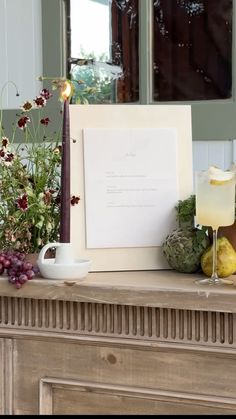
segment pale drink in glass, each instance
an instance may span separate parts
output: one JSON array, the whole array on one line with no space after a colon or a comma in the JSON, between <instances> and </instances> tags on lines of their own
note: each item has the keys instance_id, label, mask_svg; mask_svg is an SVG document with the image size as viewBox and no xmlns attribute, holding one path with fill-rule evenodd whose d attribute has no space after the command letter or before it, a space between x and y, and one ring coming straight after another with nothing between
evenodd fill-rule
<instances>
[{"instance_id":1,"label":"pale drink in glass","mask_svg":"<svg viewBox=\"0 0 236 419\"><path fill-rule=\"evenodd\" d=\"M211 284L220 284L228 282L219 278L218 279L217 270L217 231L220 226L228 226L233 224L235 220L235 172L225 171L211 167L209 170L196 173L196 220L198 224L205 226L211 226L213 231L213 269L211 278L198 281L199 282Z\"/></svg>"}]
</instances>

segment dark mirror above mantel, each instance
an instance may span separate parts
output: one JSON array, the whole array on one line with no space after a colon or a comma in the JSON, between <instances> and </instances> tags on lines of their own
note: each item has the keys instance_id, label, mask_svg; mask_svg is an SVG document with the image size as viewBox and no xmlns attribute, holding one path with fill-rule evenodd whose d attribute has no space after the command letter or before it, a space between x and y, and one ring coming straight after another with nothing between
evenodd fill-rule
<instances>
[{"instance_id":1,"label":"dark mirror above mantel","mask_svg":"<svg viewBox=\"0 0 236 419\"><path fill-rule=\"evenodd\" d=\"M133 0L64 0L66 18L67 52L66 56L67 74L75 83L75 92L72 103L153 103L219 100L232 99L232 0L223 0L216 2L212 0L194 2L186 0L149 0L143 1ZM142 93L146 81L146 94Z\"/></svg>"}]
</instances>

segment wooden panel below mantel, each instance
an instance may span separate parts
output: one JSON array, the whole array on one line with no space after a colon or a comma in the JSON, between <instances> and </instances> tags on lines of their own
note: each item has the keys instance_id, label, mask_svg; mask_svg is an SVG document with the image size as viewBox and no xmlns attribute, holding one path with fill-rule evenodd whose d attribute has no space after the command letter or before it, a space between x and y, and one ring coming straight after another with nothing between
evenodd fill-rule
<instances>
[{"instance_id":1,"label":"wooden panel below mantel","mask_svg":"<svg viewBox=\"0 0 236 419\"><path fill-rule=\"evenodd\" d=\"M236 313L236 276L233 275L229 278L234 281L234 285L213 286L196 284L196 280L203 277L199 274L183 274L175 271L162 270L158 271L143 271L109 272L89 273L85 279L76 281L65 280L51 280L40 278L29 281L19 290L15 288L9 283L5 277L0 277L0 295L4 296L37 299L69 301L85 302L107 304L114 304L183 309L189 309L209 311L222 311L232 313Z\"/></svg>"},{"instance_id":2,"label":"wooden panel below mantel","mask_svg":"<svg viewBox=\"0 0 236 419\"><path fill-rule=\"evenodd\" d=\"M92 272L82 281L59 281L38 278L28 282L18 291L2 276L0 282L0 356L2 368L0 368L0 414L10 415L47 414L199 414L236 414L236 285L213 286L199 285L194 282L200 275L179 274L175 271Z\"/></svg>"}]
</instances>

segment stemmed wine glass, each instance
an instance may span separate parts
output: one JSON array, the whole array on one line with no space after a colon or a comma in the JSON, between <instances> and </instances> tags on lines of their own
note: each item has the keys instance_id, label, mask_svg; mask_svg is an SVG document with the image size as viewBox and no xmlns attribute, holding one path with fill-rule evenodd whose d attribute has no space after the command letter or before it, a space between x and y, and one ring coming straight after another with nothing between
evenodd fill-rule
<instances>
[{"instance_id":1,"label":"stemmed wine glass","mask_svg":"<svg viewBox=\"0 0 236 419\"><path fill-rule=\"evenodd\" d=\"M233 224L235 220L235 173L230 171L224 171L215 167L211 167L205 171L198 171L195 178L196 182L196 220L198 224L205 226L211 226L213 233L213 250L212 273L210 278L201 279L195 282L202 284L219 285L233 283L234 282L218 277L217 270L217 234L219 226L228 226Z\"/></svg>"}]
</instances>

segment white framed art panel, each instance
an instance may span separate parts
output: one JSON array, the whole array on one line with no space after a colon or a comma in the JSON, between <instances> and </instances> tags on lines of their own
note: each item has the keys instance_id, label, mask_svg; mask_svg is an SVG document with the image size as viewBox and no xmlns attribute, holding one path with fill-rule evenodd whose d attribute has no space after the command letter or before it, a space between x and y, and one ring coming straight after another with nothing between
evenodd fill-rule
<instances>
[{"instance_id":1,"label":"white framed art panel","mask_svg":"<svg viewBox=\"0 0 236 419\"><path fill-rule=\"evenodd\" d=\"M131 234L130 243L124 236L124 246L122 242L122 238L113 236L114 232L112 228L106 228L105 217L101 217L101 222L104 226L104 230L99 231L99 218L93 222L93 217L99 217L99 211L102 216L102 203L107 196L98 193L98 186L97 175L101 176L101 171L104 166L104 172L114 166L109 166L111 158L114 159L119 148L126 150L126 143L134 145L139 141L142 147L147 171L147 180L152 178L155 170L155 157L153 160L153 153L160 154L159 163L157 157L157 177L162 171L171 172L172 180L177 186L177 195L169 180L170 195L173 193L170 211L170 220L161 221L160 228L163 239L173 228L174 204L179 199L186 199L193 191L192 160L192 141L191 106L165 105L70 105L71 166L71 187L72 193L80 197L80 204L71 208L71 239L76 257L88 259L92 261L91 271L114 271L168 269L169 267L163 255L159 237L159 245L153 245L152 240L142 243L142 238L133 237L126 225L127 234ZM148 155L145 146L144 135L150 145L150 171L149 173ZM101 237L110 230L112 235L110 242L108 237ZM164 199L157 206L162 206L168 198L168 193ZM129 199L126 187L126 196L123 187L122 192L124 198ZM96 167L96 160L102 162L100 169ZM176 168L170 167L176 158ZM158 225L153 226L158 236ZM134 155L140 163L140 154ZM155 192L152 196L152 205L155 201ZM141 211L137 216L133 214L139 222ZM108 187L104 176L101 181ZM123 134L127 140L119 141ZM93 227L98 235L97 243ZM121 184L116 183L115 188L119 188ZM172 150L171 137L174 144ZM107 215L109 221L109 210ZM162 164L162 169L158 168ZM150 213L154 217L154 212ZM130 221L134 217L130 216ZM136 198L140 197L139 193Z\"/></svg>"}]
</instances>

